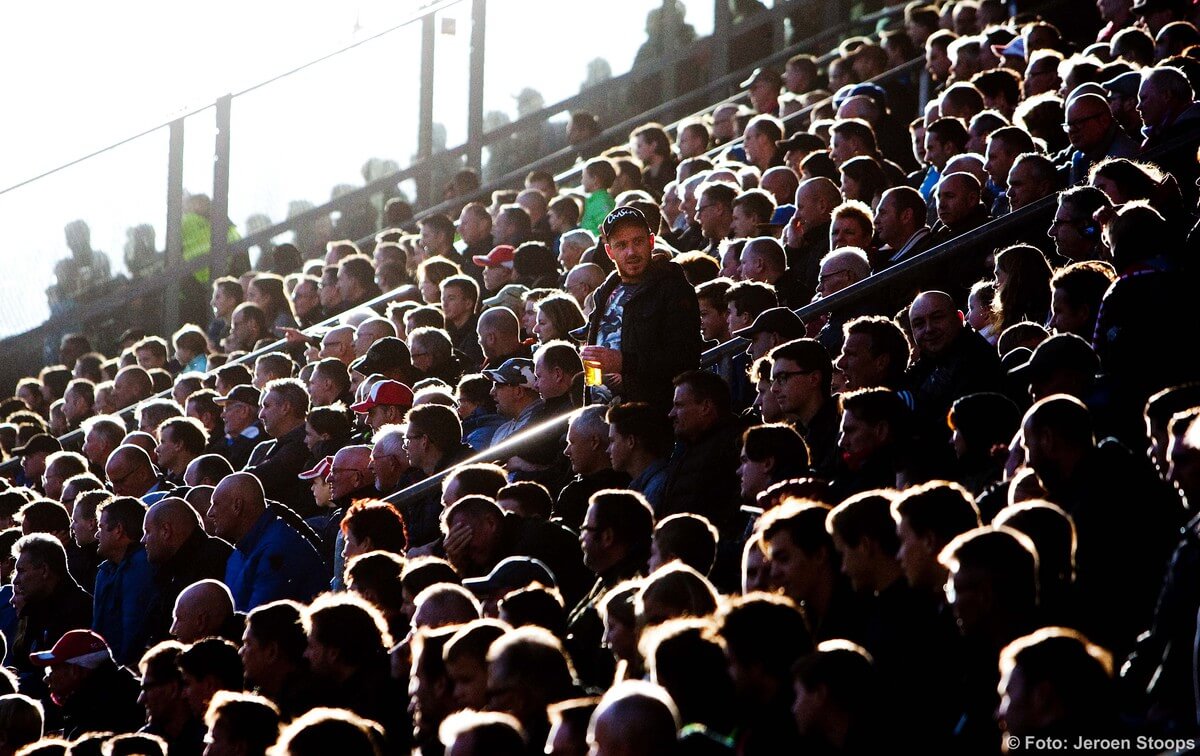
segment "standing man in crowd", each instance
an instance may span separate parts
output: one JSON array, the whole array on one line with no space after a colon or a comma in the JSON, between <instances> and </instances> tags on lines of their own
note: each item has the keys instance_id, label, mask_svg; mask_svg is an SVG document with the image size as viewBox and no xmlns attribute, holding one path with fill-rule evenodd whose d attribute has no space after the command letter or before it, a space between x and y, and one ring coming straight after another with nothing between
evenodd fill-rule
<instances>
[{"instance_id":1,"label":"standing man in crowd","mask_svg":"<svg viewBox=\"0 0 1200 756\"><path fill-rule=\"evenodd\" d=\"M593 295L597 304L587 327L587 345L580 352L584 361L598 363L610 387L626 401L645 401L662 408L671 406L672 379L681 372L698 367L701 344L698 301L681 268L666 261L652 259L655 236L643 214L633 207L620 207L609 214L602 225L605 250L618 268Z\"/></svg>"}]
</instances>

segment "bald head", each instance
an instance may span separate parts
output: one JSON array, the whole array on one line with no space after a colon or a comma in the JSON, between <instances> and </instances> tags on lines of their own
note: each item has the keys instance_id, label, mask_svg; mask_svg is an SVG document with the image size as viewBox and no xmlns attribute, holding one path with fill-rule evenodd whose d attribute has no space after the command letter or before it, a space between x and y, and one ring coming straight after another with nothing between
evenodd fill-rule
<instances>
[{"instance_id":1,"label":"bald head","mask_svg":"<svg viewBox=\"0 0 1200 756\"><path fill-rule=\"evenodd\" d=\"M340 360L348 365L355 359L354 343L355 339L355 327L348 325L342 325L333 328L323 336L319 353L320 358L332 358Z\"/></svg>"},{"instance_id":2,"label":"bald head","mask_svg":"<svg viewBox=\"0 0 1200 756\"><path fill-rule=\"evenodd\" d=\"M742 274L749 280L773 283L786 271L786 254L781 244L776 239L769 237L757 237L747 242L743 250L742 259Z\"/></svg>"},{"instance_id":3,"label":"bald head","mask_svg":"<svg viewBox=\"0 0 1200 756\"><path fill-rule=\"evenodd\" d=\"M843 247L828 254L821 259L820 268L821 276L829 276L835 271L844 271L847 280L840 289L864 279L870 275L870 265L869 260L864 250L854 247Z\"/></svg>"},{"instance_id":4,"label":"bald head","mask_svg":"<svg viewBox=\"0 0 1200 756\"><path fill-rule=\"evenodd\" d=\"M122 440L122 445L131 445L139 447L146 451L153 462L155 450L157 443L153 435L147 432L139 431L134 431L127 434Z\"/></svg>"},{"instance_id":5,"label":"bald head","mask_svg":"<svg viewBox=\"0 0 1200 756\"><path fill-rule=\"evenodd\" d=\"M1067 135L1073 147L1087 154L1103 147L1114 120L1108 101L1103 96L1089 93L1072 98L1067 105L1066 112Z\"/></svg>"},{"instance_id":6,"label":"bald head","mask_svg":"<svg viewBox=\"0 0 1200 756\"><path fill-rule=\"evenodd\" d=\"M984 160L980 155L973 153L962 153L948 160L943 171L943 175L947 175L961 172L975 176L982 186L987 180L987 174Z\"/></svg>"},{"instance_id":7,"label":"bald head","mask_svg":"<svg viewBox=\"0 0 1200 756\"><path fill-rule=\"evenodd\" d=\"M142 497L158 482L151 458L144 448L133 445L122 445L111 453L105 465L105 473L114 493L120 496Z\"/></svg>"},{"instance_id":8,"label":"bald head","mask_svg":"<svg viewBox=\"0 0 1200 756\"><path fill-rule=\"evenodd\" d=\"M485 333L506 336L519 336L520 324L515 314L509 309L502 307L494 307L486 310L480 315L478 323L478 330L481 336Z\"/></svg>"},{"instance_id":9,"label":"bald head","mask_svg":"<svg viewBox=\"0 0 1200 756\"><path fill-rule=\"evenodd\" d=\"M330 475L332 498L339 499L366 485L373 484L374 478L371 472L371 446L365 445L346 446L335 453L332 468L337 474Z\"/></svg>"},{"instance_id":10,"label":"bald head","mask_svg":"<svg viewBox=\"0 0 1200 756\"><path fill-rule=\"evenodd\" d=\"M535 224L539 222L546 214L548 209L548 201L545 195L540 191L536 189L525 189L518 194L516 203L526 210L530 217L531 222Z\"/></svg>"},{"instance_id":11,"label":"bald head","mask_svg":"<svg viewBox=\"0 0 1200 756\"><path fill-rule=\"evenodd\" d=\"M381 317L371 317L360 323L355 332L354 346L355 354L359 357L365 356L368 349L377 341L385 337L394 337L398 335L395 325L388 319Z\"/></svg>"},{"instance_id":12,"label":"bald head","mask_svg":"<svg viewBox=\"0 0 1200 756\"><path fill-rule=\"evenodd\" d=\"M235 544L242 538L265 511L265 495L261 482L254 475L247 473L235 473L221 481L213 491L207 514L213 528L213 534Z\"/></svg>"},{"instance_id":13,"label":"bald head","mask_svg":"<svg viewBox=\"0 0 1200 756\"><path fill-rule=\"evenodd\" d=\"M802 181L796 193L796 217L807 232L830 221L832 210L842 201L839 187L830 179L823 177L817 177Z\"/></svg>"},{"instance_id":14,"label":"bald head","mask_svg":"<svg viewBox=\"0 0 1200 756\"><path fill-rule=\"evenodd\" d=\"M234 602L229 588L219 581L207 579L195 583L183 590L176 599L173 613L174 617L170 632L182 643L191 644L207 637L220 636L222 628L234 613Z\"/></svg>"},{"instance_id":15,"label":"bald head","mask_svg":"<svg viewBox=\"0 0 1200 756\"><path fill-rule=\"evenodd\" d=\"M206 454L195 458L188 465L185 471L184 478L185 485L192 487L202 485L214 486L226 477L234 472L232 466L226 458L216 454Z\"/></svg>"},{"instance_id":16,"label":"bald head","mask_svg":"<svg viewBox=\"0 0 1200 756\"><path fill-rule=\"evenodd\" d=\"M675 749L680 720L678 709L666 691L658 685L639 680L627 680L614 685L604 696L593 714L589 727L588 740L594 752L630 756L651 755L670 752Z\"/></svg>"},{"instance_id":17,"label":"bald head","mask_svg":"<svg viewBox=\"0 0 1200 756\"><path fill-rule=\"evenodd\" d=\"M112 399L117 408L123 409L131 406L153 395L153 382L149 373L143 367L131 365L120 369L114 379Z\"/></svg>"},{"instance_id":18,"label":"bald head","mask_svg":"<svg viewBox=\"0 0 1200 756\"><path fill-rule=\"evenodd\" d=\"M464 624L480 617L480 609L478 603L468 591L458 586L443 583L428 587L415 597L414 603L415 607L412 622L413 628L435 628L458 624Z\"/></svg>"},{"instance_id":19,"label":"bald head","mask_svg":"<svg viewBox=\"0 0 1200 756\"><path fill-rule=\"evenodd\" d=\"M490 361L513 354L519 350L521 345L520 330L520 323L515 313L506 306L488 308L480 315L477 325L477 333L481 347L485 356Z\"/></svg>"},{"instance_id":20,"label":"bald head","mask_svg":"<svg viewBox=\"0 0 1200 756\"><path fill-rule=\"evenodd\" d=\"M795 194L799 186L799 180L794 171L786 166L777 166L767 170L763 175L760 181L760 188L772 195L778 205L789 204L794 200Z\"/></svg>"},{"instance_id":21,"label":"bald head","mask_svg":"<svg viewBox=\"0 0 1200 756\"><path fill-rule=\"evenodd\" d=\"M179 549L196 530L202 527L201 518L195 509L182 498L174 497L166 497L150 507L145 517L142 542L145 546L148 559L153 565L163 564L176 554Z\"/></svg>"},{"instance_id":22,"label":"bald head","mask_svg":"<svg viewBox=\"0 0 1200 756\"><path fill-rule=\"evenodd\" d=\"M578 303L582 309L587 296L601 285L605 278L605 273L598 265L591 263L583 263L572 268L566 277L564 288Z\"/></svg>"},{"instance_id":23,"label":"bald head","mask_svg":"<svg viewBox=\"0 0 1200 756\"><path fill-rule=\"evenodd\" d=\"M953 344L964 327L964 318L962 312L958 310L952 297L944 292L938 291L929 291L921 294L916 297L909 309L909 318L914 340L923 356L935 357L946 352Z\"/></svg>"},{"instance_id":24,"label":"bald head","mask_svg":"<svg viewBox=\"0 0 1200 756\"><path fill-rule=\"evenodd\" d=\"M838 119L844 119L857 118L873 124L878 120L881 114L880 109L873 99L865 95L856 95L845 100L839 108L837 112Z\"/></svg>"},{"instance_id":25,"label":"bald head","mask_svg":"<svg viewBox=\"0 0 1200 756\"><path fill-rule=\"evenodd\" d=\"M981 186L979 179L968 173L959 172L947 175L937 184L937 204L938 218L947 226L953 228L967 219L980 204Z\"/></svg>"}]
</instances>

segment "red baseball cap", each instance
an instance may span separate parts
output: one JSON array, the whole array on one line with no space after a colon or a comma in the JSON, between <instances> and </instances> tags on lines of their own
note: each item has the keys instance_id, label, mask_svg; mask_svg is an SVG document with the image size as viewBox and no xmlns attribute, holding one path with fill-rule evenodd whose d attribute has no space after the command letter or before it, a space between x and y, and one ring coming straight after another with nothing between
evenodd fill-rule
<instances>
[{"instance_id":1,"label":"red baseball cap","mask_svg":"<svg viewBox=\"0 0 1200 756\"><path fill-rule=\"evenodd\" d=\"M37 666L50 666L58 664L71 664L90 669L95 669L106 660L111 659L111 652L104 638L92 631L79 629L66 632L49 651L31 653L29 657L31 663Z\"/></svg>"},{"instance_id":2,"label":"red baseball cap","mask_svg":"<svg viewBox=\"0 0 1200 756\"><path fill-rule=\"evenodd\" d=\"M357 413L366 413L372 408L378 405L412 407L414 398L412 390L402 382L391 380L383 380L373 385L366 399L351 406L351 410Z\"/></svg>"},{"instance_id":3,"label":"red baseball cap","mask_svg":"<svg viewBox=\"0 0 1200 756\"><path fill-rule=\"evenodd\" d=\"M477 255L472 257L473 262L480 267L492 267L503 266L509 268L514 267L515 248L509 245L498 245L491 250L487 255Z\"/></svg>"},{"instance_id":4,"label":"red baseball cap","mask_svg":"<svg viewBox=\"0 0 1200 756\"><path fill-rule=\"evenodd\" d=\"M311 480L319 478L324 479L328 476L332 466L333 460L333 456L326 456L319 461L312 469L299 473L298 478L305 480Z\"/></svg>"}]
</instances>

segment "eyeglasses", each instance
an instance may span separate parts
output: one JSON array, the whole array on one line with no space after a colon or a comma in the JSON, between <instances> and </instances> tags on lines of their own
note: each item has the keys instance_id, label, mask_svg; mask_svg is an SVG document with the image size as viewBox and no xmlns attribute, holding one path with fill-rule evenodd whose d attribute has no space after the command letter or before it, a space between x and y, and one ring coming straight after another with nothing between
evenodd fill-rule
<instances>
[{"instance_id":1,"label":"eyeglasses","mask_svg":"<svg viewBox=\"0 0 1200 756\"><path fill-rule=\"evenodd\" d=\"M1101 117L1106 114L1102 112L1071 121L1065 121L1063 124L1064 129L1069 132L1078 129L1083 124L1087 122Z\"/></svg>"},{"instance_id":2,"label":"eyeglasses","mask_svg":"<svg viewBox=\"0 0 1200 756\"><path fill-rule=\"evenodd\" d=\"M367 469L351 468L339 468L335 467L330 469L329 474L330 477L337 475L348 473L356 473L363 474L369 471Z\"/></svg>"},{"instance_id":3,"label":"eyeglasses","mask_svg":"<svg viewBox=\"0 0 1200 756\"><path fill-rule=\"evenodd\" d=\"M1067 219L1054 219L1050 225L1050 229L1053 230L1061 226L1078 226L1085 222L1083 219L1073 218Z\"/></svg>"},{"instance_id":4,"label":"eyeglasses","mask_svg":"<svg viewBox=\"0 0 1200 756\"><path fill-rule=\"evenodd\" d=\"M413 441L426 437L426 434L419 434L411 436L406 435L403 439L404 446L410 445Z\"/></svg>"},{"instance_id":5,"label":"eyeglasses","mask_svg":"<svg viewBox=\"0 0 1200 756\"><path fill-rule=\"evenodd\" d=\"M841 269L843 270L833 271L818 275L817 284L819 286L825 281L836 276L849 273L849 269Z\"/></svg>"},{"instance_id":6,"label":"eyeglasses","mask_svg":"<svg viewBox=\"0 0 1200 756\"><path fill-rule=\"evenodd\" d=\"M696 215L698 216L702 214L704 210L715 206L715 203L710 203L705 205L698 205L696 209Z\"/></svg>"},{"instance_id":7,"label":"eyeglasses","mask_svg":"<svg viewBox=\"0 0 1200 756\"><path fill-rule=\"evenodd\" d=\"M118 486L122 484L137 471L132 469L117 477L109 476L109 486L114 489Z\"/></svg>"}]
</instances>

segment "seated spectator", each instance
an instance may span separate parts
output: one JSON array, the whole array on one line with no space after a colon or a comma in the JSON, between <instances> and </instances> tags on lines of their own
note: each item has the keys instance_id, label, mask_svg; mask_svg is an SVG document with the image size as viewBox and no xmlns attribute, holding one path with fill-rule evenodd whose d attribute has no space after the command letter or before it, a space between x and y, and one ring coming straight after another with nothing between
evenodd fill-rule
<instances>
[{"instance_id":1,"label":"seated spectator","mask_svg":"<svg viewBox=\"0 0 1200 756\"><path fill-rule=\"evenodd\" d=\"M175 602L171 634L183 644L193 644L207 637L223 637L230 640L240 641L242 621L235 613L232 595L224 584L215 580L205 579L197 582L181 591Z\"/></svg>"},{"instance_id":2,"label":"seated spectator","mask_svg":"<svg viewBox=\"0 0 1200 756\"><path fill-rule=\"evenodd\" d=\"M47 686L61 718L63 735L70 738L92 731L102 730L132 733L144 720L144 712L138 704L138 681L130 671L116 664L103 638L91 631L75 629L67 632L49 649L28 654L28 661L35 667L46 669Z\"/></svg>"},{"instance_id":3,"label":"seated spectator","mask_svg":"<svg viewBox=\"0 0 1200 756\"><path fill-rule=\"evenodd\" d=\"M184 696L184 684L182 674L178 666L178 659L186 648L177 642L167 641L156 645L142 655L138 667L141 674L142 704L146 712L146 725L138 731L160 737L175 745L179 749L201 749L204 742L205 732L203 720L194 714Z\"/></svg>"},{"instance_id":4,"label":"seated spectator","mask_svg":"<svg viewBox=\"0 0 1200 756\"><path fill-rule=\"evenodd\" d=\"M37 664L31 660L31 654L45 652L69 631L92 626L92 600L90 595L76 583L67 570L66 552L58 539L46 534L32 534L21 537L11 549L16 561L12 575L14 605L18 606L18 615L26 630L13 639L9 660L20 673L31 676ZM25 684L32 684L31 690L38 690L40 675ZM105 644L105 654L111 656Z\"/></svg>"},{"instance_id":5,"label":"seated spectator","mask_svg":"<svg viewBox=\"0 0 1200 756\"><path fill-rule=\"evenodd\" d=\"M375 608L351 594L322 597L312 604L306 612L304 624L308 632L308 648L305 653L314 674L325 688L326 698L329 702L381 723L391 736L406 741L408 736L404 728L407 708L399 705L400 692L389 675L387 653L392 641L383 619Z\"/></svg>"},{"instance_id":6,"label":"seated spectator","mask_svg":"<svg viewBox=\"0 0 1200 756\"><path fill-rule=\"evenodd\" d=\"M106 639L116 661L120 664L131 664L140 659L149 634L144 607L154 600L155 587L145 549L142 544L145 504L131 497L121 496L102 503L97 508L98 530L98 555L102 559L96 579L92 629Z\"/></svg>"},{"instance_id":7,"label":"seated spectator","mask_svg":"<svg viewBox=\"0 0 1200 756\"><path fill-rule=\"evenodd\" d=\"M214 534L233 543L235 548L228 561L224 581L230 586L238 611L248 611L262 604L284 598L308 601L324 588L326 571L316 550L298 531L267 509L262 486L257 477L247 473L235 473L221 482L213 492L208 515L213 521Z\"/></svg>"},{"instance_id":8,"label":"seated spectator","mask_svg":"<svg viewBox=\"0 0 1200 756\"><path fill-rule=\"evenodd\" d=\"M319 690L305 655L307 640L303 623L303 607L291 601L283 600L265 604L251 611L246 617L246 627L239 653L243 662L246 686L271 700L284 717L296 717L308 710L319 700Z\"/></svg>"},{"instance_id":9,"label":"seated spectator","mask_svg":"<svg viewBox=\"0 0 1200 756\"><path fill-rule=\"evenodd\" d=\"M185 500L175 497L167 497L151 507L145 514L142 540L147 561L153 566L155 598L140 610L144 611L149 642L166 639L172 622L172 612L176 599L185 588L202 580L223 580L231 548L228 543L205 532L199 515Z\"/></svg>"},{"instance_id":10,"label":"seated spectator","mask_svg":"<svg viewBox=\"0 0 1200 756\"><path fill-rule=\"evenodd\" d=\"M214 696L205 715L204 721L213 750L244 753L248 756L263 756L279 737L280 723L280 712L272 702L260 696L236 693L229 691L219 691Z\"/></svg>"},{"instance_id":11,"label":"seated spectator","mask_svg":"<svg viewBox=\"0 0 1200 756\"><path fill-rule=\"evenodd\" d=\"M629 487L630 479L628 474L613 469L609 452L610 428L604 417L608 408L593 406L585 408L573 417L568 427L565 454L575 475L563 488L554 507L553 516L569 527L576 528L581 524L591 495L604 489Z\"/></svg>"}]
</instances>

